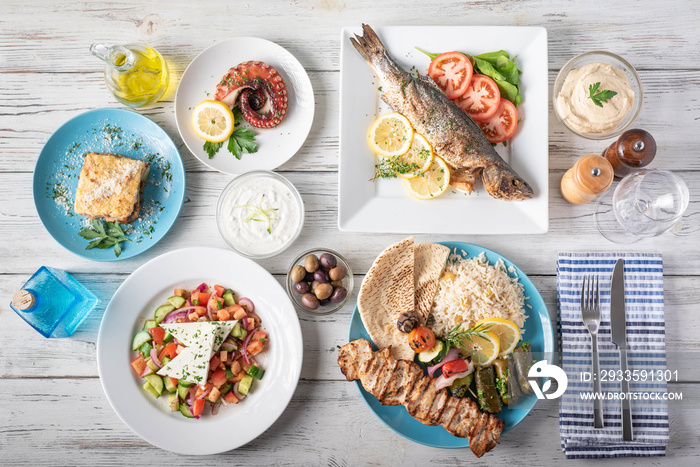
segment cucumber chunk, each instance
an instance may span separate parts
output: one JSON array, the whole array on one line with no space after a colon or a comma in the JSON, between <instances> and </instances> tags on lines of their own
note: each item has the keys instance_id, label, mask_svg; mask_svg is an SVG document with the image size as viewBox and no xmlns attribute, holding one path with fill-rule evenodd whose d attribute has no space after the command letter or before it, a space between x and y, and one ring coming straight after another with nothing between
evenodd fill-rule
<instances>
[{"instance_id":1,"label":"cucumber chunk","mask_svg":"<svg viewBox=\"0 0 700 467\"><path fill-rule=\"evenodd\" d=\"M193 386L193 383L185 382L187 381L180 380L178 384L177 390L179 395L182 400L186 399L190 388L191 387Z\"/></svg>"},{"instance_id":2,"label":"cucumber chunk","mask_svg":"<svg viewBox=\"0 0 700 467\"><path fill-rule=\"evenodd\" d=\"M147 320L144 325L143 330L147 331L148 330L156 326L155 320Z\"/></svg>"},{"instance_id":3,"label":"cucumber chunk","mask_svg":"<svg viewBox=\"0 0 700 467\"><path fill-rule=\"evenodd\" d=\"M166 343L170 343L174 338L172 334L170 332L166 331L166 333L164 337L162 342L168 344Z\"/></svg>"},{"instance_id":4,"label":"cucumber chunk","mask_svg":"<svg viewBox=\"0 0 700 467\"><path fill-rule=\"evenodd\" d=\"M188 418L195 418L191 411L186 403L182 403L181 405L180 403L179 409L182 415Z\"/></svg>"},{"instance_id":5,"label":"cucumber chunk","mask_svg":"<svg viewBox=\"0 0 700 467\"><path fill-rule=\"evenodd\" d=\"M172 395L177 391L178 387L177 385L173 384L170 377L165 376L163 379L164 385L166 390Z\"/></svg>"},{"instance_id":6,"label":"cucumber chunk","mask_svg":"<svg viewBox=\"0 0 700 467\"><path fill-rule=\"evenodd\" d=\"M155 373L159 371L160 369L153 361L150 357L146 359L146 363L149 368Z\"/></svg>"},{"instance_id":7,"label":"cucumber chunk","mask_svg":"<svg viewBox=\"0 0 700 467\"><path fill-rule=\"evenodd\" d=\"M249 375L246 375L240 382L239 384L238 391L241 395L246 396L247 396L249 392L253 382L253 377Z\"/></svg>"},{"instance_id":8,"label":"cucumber chunk","mask_svg":"<svg viewBox=\"0 0 700 467\"><path fill-rule=\"evenodd\" d=\"M251 365L247 372L248 374L249 375L259 380L263 377L265 371L262 369L254 365Z\"/></svg>"},{"instance_id":9,"label":"cucumber chunk","mask_svg":"<svg viewBox=\"0 0 700 467\"><path fill-rule=\"evenodd\" d=\"M180 296L175 295L168 298L167 301L176 308L180 308L181 307L185 304L186 300L185 298Z\"/></svg>"},{"instance_id":10,"label":"cucumber chunk","mask_svg":"<svg viewBox=\"0 0 700 467\"><path fill-rule=\"evenodd\" d=\"M180 410L179 398L177 394L169 394L168 399L169 405L171 412L176 412Z\"/></svg>"},{"instance_id":11,"label":"cucumber chunk","mask_svg":"<svg viewBox=\"0 0 700 467\"><path fill-rule=\"evenodd\" d=\"M248 331L242 328L243 327L239 324L241 323L236 323L232 330L230 334L234 337L236 337L240 339L244 339L247 335Z\"/></svg>"},{"instance_id":12,"label":"cucumber chunk","mask_svg":"<svg viewBox=\"0 0 700 467\"><path fill-rule=\"evenodd\" d=\"M150 383L149 381L145 381L143 387L143 389L150 393L154 398L158 398L160 395L153 387Z\"/></svg>"},{"instance_id":13,"label":"cucumber chunk","mask_svg":"<svg viewBox=\"0 0 700 467\"><path fill-rule=\"evenodd\" d=\"M149 375L145 376L146 381L149 383L157 394L156 398L162 394L163 390L163 379L159 375L153 374Z\"/></svg>"},{"instance_id":14,"label":"cucumber chunk","mask_svg":"<svg viewBox=\"0 0 700 467\"><path fill-rule=\"evenodd\" d=\"M134 337L132 344L132 350L135 351L139 349L143 344L152 340L150 333L142 330L137 333Z\"/></svg>"},{"instance_id":15,"label":"cucumber chunk","mask_svg":"<svg viewBox=\"0 0 700 467\"><path fill-rule=\"evenodd\" d=\"M142 356L145 359L149 357L151 349L153 348L149 342L146 342L140 347L139 352Z\"/></svg>"},{"instance_id":16,"label":"cucumber chunk","mask_svg":"<svg viewBox=\"0 0 700 467\"><path fill-rule=\"evenodd\" d=\"M156 324L160 324L165 318L169 313L175 310L175 306L169 304L165 304L167 305L162 305L158 307L155 311L154 316Z\"/></svg>"},{"instance_id":17,"label":"cucumber chunk","mask_svg":"<svg viewBox=\"0 0 700 467\"><path fill-rule=\"evenodd\" d=\"M224 303L225 306L231 306L235 304L235 300L233 295L233 291L231 289L227 289L224 293L223 295Z\"/></svg>"}]
</instances>

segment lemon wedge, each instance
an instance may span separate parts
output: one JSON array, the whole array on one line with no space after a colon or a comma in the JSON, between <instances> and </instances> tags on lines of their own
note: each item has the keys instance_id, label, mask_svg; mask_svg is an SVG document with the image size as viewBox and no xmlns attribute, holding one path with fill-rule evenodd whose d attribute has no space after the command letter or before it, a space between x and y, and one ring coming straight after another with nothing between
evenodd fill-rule
<instances>
[{"instance_id":1,"label":"lemon wedge","mask_svg":"<svg viewBox=\"0 0 700 467\"><path fill-rule=\"evenodd\" d=\"M404 180L404 185L411 195L419 199L423 200L436 198L446 191L449 185L450 179L450 172L448 167L444 161L438 156L433 156L432 163L426 172L418 174L416 177Z\"/></svg>"},{"instance_id":2,"label":"lemon wedge","mask_svg":"<svg viewBox=\"0 0 700 467\"><path fill-rule=\"evenodd\" d=\"M470 357L473 363L480 366L489 366L499 355L500 342L498 336L494 333L489 331L478 333L480 334L470 336L471 340L468 338L463 338L461 349L464 355Z\"/></svg>"},{"instance_id":3,"label":"lemon wedge","mask_svg":"<svg viewBox=\"0 0 700 467\"><path fill-rule=\"evenodd\" d=\"M414 178L430 169L433 159L433 151L428 141L420 133L414 133L412 143L408 151L399 157L401 161L407 164L415 164L418 168L415 170L405 174L397 173L398 176L407 179Z\"/></svg>"},{"instance_id":4,"label":"lemon wedge","mask_svg":"<svg viewBox=\"0 0 700 467\"><path fill-rule=\"evenodd\" d=\"M370 130L369 135L369 142L373 150L377 153L385 157L392 157L404 155L409 151L413 138L413 129L406 117L398 113L393 112L381 116L375 121Z\"/></svg>"},{"instance_id":5,"label":"lemon wedge","mask_svg":"<svg viewBox=\"0 0 700 467\"><path fill-rule=\"evenodd\" d=\"M494 334L498 337L500 345L500 349L498 357L502 357L509 354L514 350L521 338L519 327L513 322L507 319L499 318L486 318L475 323L475 326L483 325L485 329Z\"/></svg>"},{"instance_id":6,"label":"lemon wedge","mask_svg":"<svg viewBox=\"0 0 700 467\"><path fill-rule=\"evenodd\" d=\"M234 129L234 117L232 112L227 105L221 102L212 100L205 100L200 103L194 108L192 116L192 123L195 133L201 138L209 142L217 143L222 142L229 138Z\"/></svg>"}]
</instances>

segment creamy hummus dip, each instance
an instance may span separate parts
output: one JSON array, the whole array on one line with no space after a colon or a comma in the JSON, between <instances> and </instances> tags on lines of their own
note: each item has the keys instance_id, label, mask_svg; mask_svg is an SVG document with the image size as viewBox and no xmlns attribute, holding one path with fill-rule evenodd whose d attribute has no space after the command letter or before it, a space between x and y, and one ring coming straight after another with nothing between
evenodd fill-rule
<instances>
[{"instance_id":1,"label":"creamy hummus dip","mask_svg":"<svg viewBox=\"0 0 700 467\"><path fill-rule=\"evenodd\" d=\"M571 70L565 80L556 102L560 117L573 129L581 133L605 133L614 129L632 107L635 97L634 92L631 88L625 72L610 65L602 63L590 63L578 69ZM590 97L589 85L594 85L600 81L598 91L609 90L618 93L606 102L602 102L602 107L597 106Z\"/></svg>"},{"instance_id":2,"label":"creamy hummus dip","mask_svg":"<svg viewBox=\"0 0 700 467\"><path fill-rule=\"evenodd\" d=\"M247 177L238 183L234 183L222 196L219 213L221 234L228 242L242 253L255 256L272 254L281 251L294 240L301 226L302 220L302 213L296 197L292 190L281 181L270 176L262 175Z\"/></svg>"}]
</instances>

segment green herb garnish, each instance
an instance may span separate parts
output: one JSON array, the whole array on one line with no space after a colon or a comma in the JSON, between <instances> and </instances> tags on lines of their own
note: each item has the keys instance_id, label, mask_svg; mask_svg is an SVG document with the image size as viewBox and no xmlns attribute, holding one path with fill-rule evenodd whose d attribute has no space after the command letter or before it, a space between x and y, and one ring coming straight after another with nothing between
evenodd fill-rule
<instances>
[{"instance_id":1,"label":"green herb garnish","mask_svg":"<svg viewBox=\"0 0 700 467\"><path fill-rule=\"evenodd\" d=\"M388 158L383 158L379 163L375 165L375 176L371 181L384 178L386 179L395 178L400 174L405 174L419 170L421 168L415 163L409 163L402 160L399 156Z\"/></svg>"},{"instance_id":2,"label":"green herb garnish","mask_svg":"<svg viewBox=\"0 0 700 467\"><path fill-rule=\"evenodd\" d=\"M617 95L617 92L610 90L603 90L599 91L599 88L602 82L597 82L594 84L589 85L589 95L588 97L592 100L594 104L602 108L603 107L603 103L607 103L609 99Z\"/></svg>"},{"instance_id":3,"label":"green herb garnish","mask_svg":"<svg viewBox=\"0 0 700 467\"><path fill-rule=\"evenodd\" d=\"M255 138L256 134L254 132L243 127L239 127L234 130L229 139L227 149L239 160L242 153L253 153L257 152L258 148L257 144L255 142Z\"/></svg>"},{"instance_id":4,"label":"green herb garnish","mask_svg":"<svg viewBox=\"0 0 700 467\"><path fill-rule=\"evenodd\" d=\"M503 378L498 378L497 376L496 381L496 387L500 394L504 400L508 398L506 380Z\"/></svg>"},{"instance_id":5,"label":"green herb garnish","mask_svg":"<svg viewBox=\"0 0 700 467\"><path fill-rule=\"evenodd\" d=\"M275 214L278 208L272 208L266 209L262 208L262 203L264 199L265 195L263 194L260 201L257 206L249 204L235 206L234 208L248 208L248 216L244 220L246 223L250 221L262 222L266 222L267 226L266 230L271 235L271 220L275 218Z\"/></svg>"},{"instance_id":6,"label":"green herb garnish","mask_svg":"<svg viewBox=\"0 0 700 467\"><path fill-rule=\"evenodd\" d=\"M205 152L207 152L209 159L213 158L214 156L219 150L223 145L223 142L216 143L208 142L208 141L204 143L203 148Z\"/></svg>"},{"instance_id":7,"label":"green herb garnish","mask_svg":"<svg viewBox=\"0 0 700 467\"><path fill-rule=\"evenodd\" d=\"M91 221L92 227L81 230L78 234L85 239L92 241L86 246L87 250L95 248L100 249L105 249L113 247L117 258L121 253L120 243L124 241L131 241L117 222L104 222L101 220L95 219Z\"/></svg>"},{"instance_id":8,"label":"green herb garnish","mask_svg":"<svg viewBox=\"0 0 700 467\"><path fill-rule=\"evenodd\" d=\"M463 340L467 338L470 342L474 336L485 338L484 333L490 331L493 325L489 324L479 324L471 328L464 330L461 329L461 322L448 334L447 341L454 347L458 348L463 346Z\"/></svg>"}]
</instances>

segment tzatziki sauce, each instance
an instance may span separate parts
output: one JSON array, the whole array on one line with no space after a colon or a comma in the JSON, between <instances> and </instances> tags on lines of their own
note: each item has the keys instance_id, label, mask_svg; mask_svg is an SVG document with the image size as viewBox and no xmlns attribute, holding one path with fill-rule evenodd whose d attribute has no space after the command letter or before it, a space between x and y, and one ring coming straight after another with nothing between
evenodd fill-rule
<instances>
[{"instance_id":1,"label":"tzatziki sauce","mask_svg":"<svg viewBox=\"0 0 700 467\"><path fill-rule=\"evenodd\" d=\"M297 193L273 174L260 173L262 174L246 174L233 181L222 193L217 213L220 232L224 238L233 248L246 255L255 256L265 256L280 252L295 240L300 230L303 219L303 213Z\"/></svg>"}]
</instances>

